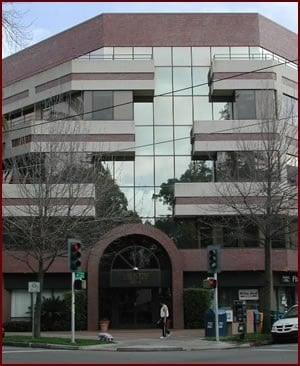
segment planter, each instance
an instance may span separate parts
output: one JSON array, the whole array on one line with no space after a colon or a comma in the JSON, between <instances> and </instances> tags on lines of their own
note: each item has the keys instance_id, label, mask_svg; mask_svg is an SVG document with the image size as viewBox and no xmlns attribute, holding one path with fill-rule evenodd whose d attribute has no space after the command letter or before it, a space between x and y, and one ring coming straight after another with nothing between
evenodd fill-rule
<instances>
[{"instance_id":1,"label":"planter","mask_svg":"<svg viewBox=\"0 0 300 366\"><path fill-rule=\"evenodd\" d=\"M99 326L100 324L100 331L103 332L107 332L109 327L110 321L105 319L101 320L100 320Z\"/></svg>"}]
</instances>

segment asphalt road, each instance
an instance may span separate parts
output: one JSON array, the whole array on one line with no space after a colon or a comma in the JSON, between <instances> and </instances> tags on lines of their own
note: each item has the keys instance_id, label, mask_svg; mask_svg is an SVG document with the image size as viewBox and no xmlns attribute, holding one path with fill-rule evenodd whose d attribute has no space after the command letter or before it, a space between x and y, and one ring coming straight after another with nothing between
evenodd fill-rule
<instances>
[{"instance_id":1,"label":"asphalt road","mask_svg":"<svg viewBox=\"0 0 300 366\"><path fill-rule=\"evenodd\" d=\"M87 364L116 363L130 364L135 363L203 363L207 364L226 363L231 364L240 363L250 363L293 364L297 364L298 357L297 344L278 344L253 348L247 348L220 350L185 351L161 352L122 352L98 351L76 350L77 351L61 350L33 349L29 348L4 347L2 351L2 363L7 364L28 363L32 364L61 363Z\"/></svg>"}]
</instances>

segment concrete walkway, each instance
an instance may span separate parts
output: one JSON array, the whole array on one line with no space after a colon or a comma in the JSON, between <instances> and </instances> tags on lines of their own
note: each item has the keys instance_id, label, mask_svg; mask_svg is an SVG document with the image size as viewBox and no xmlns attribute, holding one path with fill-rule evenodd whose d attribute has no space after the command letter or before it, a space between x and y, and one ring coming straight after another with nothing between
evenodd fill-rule
<instances>
[{"instance_id":1,"label":"concrete walkway","mask_svg":"<svg viewBox=\"0 0 300 366\"><path fill-rule=\"evenodd\" d=\"M198 329L171 330L171 335L164 339L160 339L161 333L159 329L144 330L112 330L108 332L114 337L114 343L103 345L96 345L81 347L79 349L83 349L99 351L121 351L125 352L134 351L172 351L195 350L220 349L229 349L234 348L249 347L250 344L237 345L237 343L209 341L204 339L204 329ZM98 333L100 332L78 331L76 334L76 338L87 339L97 339ZM67 338L71 337L71 332L42 332L42 336L47 337L62 337ZM6 335L15 335L17 334L30 335L30 333L20 333L10 332Z\"/></svg>"}]
</instances>

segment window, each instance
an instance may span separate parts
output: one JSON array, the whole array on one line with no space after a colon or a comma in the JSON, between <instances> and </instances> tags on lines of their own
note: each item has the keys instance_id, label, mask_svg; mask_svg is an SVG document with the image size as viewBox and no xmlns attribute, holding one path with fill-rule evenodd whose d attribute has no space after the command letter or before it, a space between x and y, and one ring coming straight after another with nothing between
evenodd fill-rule
<instances>
[{"instance_id":1,"label":"window","mask_svg":"<svg viewBox=\"0 0 300 366\"><path fill-rule=\"evenodd\" d=\"M174 47L173 50L173 65L176 66L190 66L191 64L191 51L190 47Z\"/></svg>"},{"instance_id":2,"label":"window","mask_svg":"<svg viewBox=\"0 0 300 366\"><path fill-rule=\"evenodd\" d=\"M155 94L158 95L168 93L167 96L171 96L172 94L172 69L169 67L157 67L155 70Z\"/></svg>"},{"instance_id":3,"label":"window","mask_svg":"<svg viewBox=\"0 0 300 366\"><path fill-rule=\"evenodd\" d=\"M174 67L173 69L174 89L174 95L192 95L192 89L191 72L191 68L187 67Z\"/></svg>"},{"instance_id":4,"label":"window","mask_svg":"<svg viewBox=\"0 0 300 366\"><path fill-rule=\"evenodd\" d=\"M232 103L230 102L213 102L213 119L216 120L232 120L233 118Z\"/></svg>"},{"instance_id":5,"label":"window","mask_svg":"<svg viewBox=\"0 0 300 366\"><path fill-rule=\"evenodd\" d=\"M193 77L193 95L207 95L209 92L209 87L207 83L208 81L208 76L209 68L207 67L193 67L192 71ZM197 85L201 85L202 86L197 86Z\"/></svg>"},{"instance_id":6,"label":"window","mask_svg":"<svg viewBox=\"0 0 300 366\"><path fill-rule=\"evenodd\" d=\"M284 94L282 96L282 105L280 113L281 117L282 118L286 118L286 122L290 123L291 124L296 125L298 120L298 100L295 98L291 96Z\"/></svg>"},{"instance_id":7,"label":"window","mask_svg":"<svg viewBox=\"0 0 300 366\"><path fill-rule=\"evenodd\" d=\"M111 91L93 91L92 94L92 119L95 120L113 120L113 108L107 108L113 106L113 92Z\"/></svg>"},{"instance_id":8,"label":"window","mask_svg":"<svg viewBox=\"0 0 300 366\"><path fill-rule=\"evenodd\" d=\"M171 48L169 47L154 47L153 51L153 55L154 61L155 66L171 66L172 62L171 61Z\"/></svg>"},{"instance_id":9,"label":"window","mask_svg":"<svg viewBox=\"0 0 300 366\"><path fill-rule=\"evenodd\" d=\"M256 112L255 95L255 91L253 90L236 90L235 94L234 111L234 119L239 120L247 120L256 119Z\"/></svg>"}]
</instances>

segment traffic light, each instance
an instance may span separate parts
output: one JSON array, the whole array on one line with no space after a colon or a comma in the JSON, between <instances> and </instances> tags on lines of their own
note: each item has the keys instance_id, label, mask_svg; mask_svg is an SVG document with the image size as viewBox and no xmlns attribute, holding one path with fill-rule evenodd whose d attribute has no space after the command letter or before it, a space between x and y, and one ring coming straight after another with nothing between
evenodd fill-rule
<instances>
[{"instance_id":1,"label":"traffic light","mask_svg":"<svg viewBox=\"0 0 300 366\"><path fill-rule=\"evenodd\" d=\"M68 242L68 247L69 265L69 269L71 272L75 272L80 270L81 264L81 242L78 240L73 239L69 239Z\"/></svg>"},{"instance_id":2,"label":"traffic light","mask_svg":"<svg viewBox=\"0 0 300 366\"><path fill-rule=\"evenodd\" d=\"M218 271L218 249L216 248L212 248L208 249L208 272L211 273L217 273Z\"/></svg>"},{"instance_id":3,"label":"traffic light","mask_svg":"<svg viewBox=\"0 0 300 366\"><path fill-rule=\"evenodd\" d=\"M203 281L203 287L207 289L211 289L216 288L217 284L217 281L213 278L208 278L204 280Z\"/></svg>"}]
</instances>

